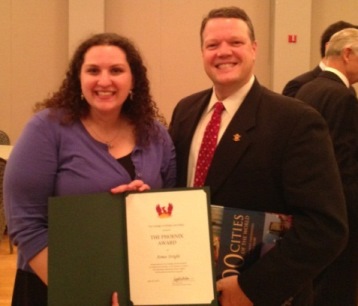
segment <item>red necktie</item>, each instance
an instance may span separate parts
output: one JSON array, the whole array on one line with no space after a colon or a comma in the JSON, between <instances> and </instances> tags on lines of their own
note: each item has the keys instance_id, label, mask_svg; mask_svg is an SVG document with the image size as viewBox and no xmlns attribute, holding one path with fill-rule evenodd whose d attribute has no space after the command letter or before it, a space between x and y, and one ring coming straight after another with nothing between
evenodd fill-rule
<instances>
[{"instance_id":1,"label":"red necktie","mask_svg":"<svg viewBox=\"0 0 358 306\"><path fill-rule=\"evenodd\" d=\"M197 161L195 173L194 183L194 187L199 187L203 186L214 154L216 148L218 135L219 130L221 121L221 114L224 109L224 106L222 102L217 102L214 106L214 111L210 121L206 127L203 138L200 148Z\"/></svg>"}]
</instances>

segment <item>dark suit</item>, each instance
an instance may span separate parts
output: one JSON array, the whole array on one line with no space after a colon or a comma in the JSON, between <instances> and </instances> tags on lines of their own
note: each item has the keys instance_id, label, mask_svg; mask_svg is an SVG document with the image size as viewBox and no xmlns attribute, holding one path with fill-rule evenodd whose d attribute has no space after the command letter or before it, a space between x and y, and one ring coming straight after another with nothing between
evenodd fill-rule
<instances>
[{"instance_id":1,"label":"dark suit","mask_svg":"<svg viewBox=\"0 0 358 306\"><path fill-rule=\"evenodd\" d=\"M322 71L323 70L319 67L321 66L316 66L314 69L300 75L289 81L284 88L282 92L282 94L286 96L295 97L296 94L301 87L305 84L316 78Z\"/></svg>"},{"instance_id":2,"label":"dark suit","mask_svg":"<svg viewBox=\"0 0 358 306\"><path fill-rule=\"evenodd\" d=\"M328 71L324 71L316 79L305 85L299 90L296 97L307 102L320 112L327 121L333 141L337 162L339 167L343 184L347 205L350 235L349 241L347 247L344 251L330 267L323 274L318 286L318 296L317 305L334 305L357 306L358 302L357 294L358 286L358 100L351 90L347 88L337 75Z\"/></svg>"},{"instance_id":3,"label":"dark suit","mask_svg":"<svg viewBox=\"0 0 358 306\"><path fill-rule=\"evenodd\" d=\"M276 306L295 297L292 305L310 306L311 280L328 264L335 258L345 245L345 236L347 232L346 213L344 206L344 198L331 142L326 125L323 119L315 110L301 102L274 93L261 86L256 81L223 135L215 152L205 185L211 186L211 203L256 210L278 212L293 215L293 226L279 245L272 250L264 257L240 275L240 285L255 305ZM174 111L170 126L170 130L177 152L178 186L186 186L188 159L191 141L197 124L203 111L209 102L212 90L205 90L185 98L179 102ZM234 134L241 134L240 142L232 140Z\"/></svg>"}]
</instances>

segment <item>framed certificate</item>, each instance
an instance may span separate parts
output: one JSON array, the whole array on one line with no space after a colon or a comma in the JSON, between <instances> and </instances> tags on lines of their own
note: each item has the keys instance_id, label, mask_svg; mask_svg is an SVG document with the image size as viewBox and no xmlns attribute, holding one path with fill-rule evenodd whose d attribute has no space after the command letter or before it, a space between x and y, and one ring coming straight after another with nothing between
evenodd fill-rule
<instances>
[{"instance_id":1,"label":"framed certificate","mask_svg":"<svg viewBox=\"0 0 358 306\"><path fill-rule=\"evenodd\" d=\"M49 305L110 305L111 292L118 291L121 306L132 305L176 305L218 305L216 296L210 215L209 192L207 188L190 188L186 189L167 189L117 195L106 193L77 196L54 197L49 201Z\"/></svg>"}]
</instances>

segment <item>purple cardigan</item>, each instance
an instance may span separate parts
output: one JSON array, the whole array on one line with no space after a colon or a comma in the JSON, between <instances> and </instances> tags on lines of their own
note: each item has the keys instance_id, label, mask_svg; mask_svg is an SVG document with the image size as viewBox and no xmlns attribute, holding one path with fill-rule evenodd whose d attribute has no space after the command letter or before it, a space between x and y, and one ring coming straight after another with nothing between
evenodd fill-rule
<instances>
[{"instance_id":1,"label":"purple cardigan","mask_svg":"<svg viewBox=\"0 0 358 306\"><path fill-rule=\"evenodd\" d=\"M32 271L27 262L47 245L48 237L48 200L50 196L105 192L116 186L130 182L130 176L120 163L108 153L106 145L95 140L90 136L80 121L70 125L61 125L58 120L59 113L50 117L48 109L38 113L30 120L16 144L7 163L4 180L4 198L8 229L11 239L18 247L18 268L28 271ZM152 139L148 147L136 146L131 155L135 170L136 179L141 179L153 189L171 187L175 185L176 173L175 150L171 139L164 126L157 123L159 130L159 136Z\"/></svg>"}]
</instances>

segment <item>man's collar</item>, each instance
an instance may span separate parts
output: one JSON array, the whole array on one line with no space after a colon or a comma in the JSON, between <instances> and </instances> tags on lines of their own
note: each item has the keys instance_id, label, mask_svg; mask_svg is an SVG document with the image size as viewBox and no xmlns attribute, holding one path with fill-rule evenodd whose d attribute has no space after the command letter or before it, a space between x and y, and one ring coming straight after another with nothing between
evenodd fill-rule
<instances>
[{"instance_id":1,"label":"man's collar","mask_svg":"<svg viewBox=\"0 0 358 306\"><path fill-rule=\"evenodd\" d=\"M228 113L235 113L240 106L243 101L250 90L255 80L255 76L253 75L252 75L248 82L231 95L225 99L220 101L224 103L225 109ZM217 101L219 101L215 93L215 89L213 89L213 91L207 110L209 112Z\"/></svg>"},{"instance_id":2,"label":"man's collar","mask_svg":"<svg viewBox=\"0 0 358 306\"><path fill-rule=\"evenodd\" d=\"M333 73L339 77L343 82L346 86L348 89L350 86L350 84L348 79L343 73L336 69L331 67L326 66L325 71L328 71Z\"/></svg>"}]
</instances>

